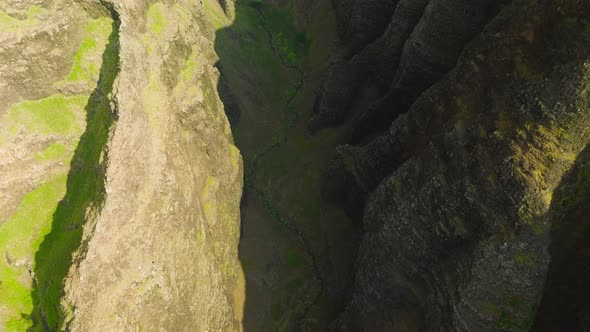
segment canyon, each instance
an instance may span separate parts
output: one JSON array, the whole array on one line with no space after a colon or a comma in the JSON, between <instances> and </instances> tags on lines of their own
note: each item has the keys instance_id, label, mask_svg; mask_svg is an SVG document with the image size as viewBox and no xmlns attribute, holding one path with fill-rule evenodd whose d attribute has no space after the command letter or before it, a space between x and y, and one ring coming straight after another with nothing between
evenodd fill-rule
<instances>
[{"instance_id":1,"label":"canyon","mask_svg":"<svg viewBox=\"0 0 590 332\"><path fill-rule=\"evenodd\" d=\"M589 285L590 263L590 3L582 0L89 0L0 0L0 305L0 331L584 331L590 328Z\"/></svg>"}]
</instances>

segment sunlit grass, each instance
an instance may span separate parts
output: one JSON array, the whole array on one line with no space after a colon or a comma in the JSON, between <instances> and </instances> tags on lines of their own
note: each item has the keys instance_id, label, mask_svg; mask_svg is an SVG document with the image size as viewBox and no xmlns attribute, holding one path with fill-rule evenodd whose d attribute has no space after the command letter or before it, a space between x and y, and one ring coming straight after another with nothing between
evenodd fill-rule
<instances>
[{"instance_id":1,"label":"sunlit grass","mask_svg":"<svg viewBox=\"0 0 590 332\"><path fill-rule=\"evenodd\" d=\"M58 94L52 96L38 100L21 102L10 107L8 116L8 120L12 125L11 133L16 133L16 129L23 129L27 131L42 134L55 134L66 135L73 134L80 131L80 116L89 96L79 95L68 97Z\"/></svg>"},{"instance_id":2,"label":"sunlit grass","mask_svg":"<svg viewBox=\"0 0 590 332\"><path fill-rule=\"evenodd\" d=\"M41 162L46 161L51 161L60 159L65 156L69 149L67 146L61 143L54 143L41 152L35 153L34 157L36 160Z\"/></svg>"},{"instance_id":3,"label":"sunlit grass","mask_svg":"<svg viewBox=\"0 0 590 332\"><path fill-rule=\"evenodd\" d=\"M218 2L214 0L205 0L204 4L205 8L205 12L208 19L214 28L218 30L229 27L233 22L228 18L223 10L220 6Z\"/></svg>"},{"instance_id":4,"label":"sunlit grass","mask_svg":"<svg viewBox=\"0 0 590 332\"><path fill-rule=\"evenodd\" d=\"M0 32L17 32L26 30L38 26L42 22L41 18L48 12L46 9L36 5L33 5L28 8L27 13L27 19L20 19L12 16L3 11L0 10Z\"/></svg>"},{"instance_id":5,"label":"sunlit grass","mask_svg":"<svg viewBox=\"0 0 590 332\"><path fill-rule=\"evenodd\" d=\"M21 202L16 213L6 222L0 225L0 248L3 248L5 258L0 260L0 310L10 313L2 318L7 322L6 326L9 331L23 331L32 324L28 316L33 308L29 270L32 266L26 266L24 262L32 262L34 254L38 249L43 238L51 229L52 218L58 203L65 193L67 175L62 174L43 184L25 196ZM10 258L12 265L8 263L6 258Z\"/></svg>"},{"instance_id":6,"label":"sunlit grass","mask_svg":"<svg viewBox=\"0 0 590 332\"><path fill-rule=\"evenodd\" d=\"M86 36L84 37L78 50L74 57L74 62L72 67L64 81L97 80L100 68L101 56L108 41L107 39L111 32L112 26L112 19L103 17L89 22L85 29Z\"/></svg>"},{"instance_id":7,"label":"sunlit grass","mask_svg":"<svg viewBox=\"0 0 590 332\"><path fill-rule=\"evenodd\" d=\"M147 17L148 26L150 31L154 34L158 36L163 33L165 28L166 28L167 22L164 12L165 8L163 3L158 2L150 6L148 10Z\"/></svg>"},{"instance_id":8,"label":"sunlit grass","mask_svg":"<svg viewBox=\"0 0 590 332\"><path fill-rule=\"evenodd\" d=\"M43 174L51 178L40 183L36 189L28 193L20 202L16 213L8 220L0 220L0 248L3 257L0 261L0 331L26 331L34 323L31 314L41 300L33 292L32 273L45 290L43 304L50 308L44 314L51 326L55 327L59 321L59 299L63 277L69 268L71 251L80 243L76 238L81 231L74 232L61 228L56 231L56 225L63 226L55 221L61 205L62 215L75 209L64 212L63 203L67 201L86 203L95 193L95 187L89 183L96 175L95 164L90 162L98 159L110 128L103 121L110 121L110 111L106 95L109 91L104 85L111 85L118 71L118 56L103 56L113 30L113 19L106 17L89 20L82 28L79 44L71 46L77 49L69 73L60 81L53 83L58 89L69 83L83 83L88 87L72 95L56 94L35 100L27 100L9 106L0 125L0 143L5 145L34 142L39 138L54 142L40 151L33 148L30 152L30 163L37 164L53 161L62 161L64 165L69 165L78 139L86 127L85 116L93 117L93 135L83 135L85 145L76 149L76 163L70 164L74 169L53 168L50 174ZM16 22L14 17L8 18L0 11L0 31L5 27L24 33L33 20L41 19L46 12L44 8L32 6L28 11L29 22ZM58 230L67 236L58 237L58 243L49 250L40 250L44 246L48 248L47 237ZM83 216L87 205L81 204L66 219ZM76 190L70 198L66 197L66 188ZM39 266L39 257L43 258L44 266ZM46 286L55 292L45 291ZM44 327L38 324L32 329ZM41 322L36 315L36 323ZM95 89L98 81L99 88Z\"/></svg>"}]
</instances>

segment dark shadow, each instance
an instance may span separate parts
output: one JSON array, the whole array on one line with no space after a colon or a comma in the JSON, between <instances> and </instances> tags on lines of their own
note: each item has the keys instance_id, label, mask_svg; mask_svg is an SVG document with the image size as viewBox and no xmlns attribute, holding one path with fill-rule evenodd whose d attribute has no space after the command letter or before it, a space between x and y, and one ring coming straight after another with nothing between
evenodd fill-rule
<instances>
[{"instance_id":1,"label":"dark shadow","mask_svg":"<svg viewBox=\"0 0 590 332\"><path fill-rule=\"evenodd\" d=\"M551 233L551 240L550 251L551 259L543 296L532 331L590 331L590 146L587 146L578 157L572 170L562 181L553 196L552 209L554 215Z\"/></svg>"},{"instance_id":2,"label":"dark shadow","mask_svg":"<svg viewBox=\"0 0 590 332\"><path fill-rule=\"evenodd\" d=\"M112 32L102 58L102 64L97 86L91 95L85 108L86 114L86 128L75 150L67 180L67 190L64 199L59 203L53 218L51 232L44 238L35 256L34 281L32 295L34 307L31 317L33 321L32 331L59 331L66 315L59 306L64 292L64 282L71 264L77 264L73 254L86 243L82 243L83 227L88 215L100 209L104 200L104 184L106 153L105 148L109 135L110 127L115 120L110 103L109 95L112 91L113 84L119 70L118 35L120 23L117 12L110 10L113 19Z\"/></svg>"},{"instance_id":3,"label":"dark shadow","mask_svg":"<svg viewBox=\"0 0 590 332\"><path fill-rule=\"evenodd\" d=\"M235 143L243 155L245 176L241 207L241 230L239 257L245 274L246 286L243 325L245 331L276 331L324 330L342 309L346 290L352 279L352 260L354 256L348 248L357 245L348 227L343 232L345 222L323 212L327 203L321 200L319 173L337 144L336 140L325 143L321 139L305 137L305 130L313 105L313 87L320 83L308 79L304 61L309 45L306 34L298 29L290 1L236 0L233 25L216 31L215 50L220 60L216 65L221 75L217 88L232 128ZM325 235L333 222L337 225L330 236ZM228 13L227 1L217 0Z\"/></svg>"}]
</instances>

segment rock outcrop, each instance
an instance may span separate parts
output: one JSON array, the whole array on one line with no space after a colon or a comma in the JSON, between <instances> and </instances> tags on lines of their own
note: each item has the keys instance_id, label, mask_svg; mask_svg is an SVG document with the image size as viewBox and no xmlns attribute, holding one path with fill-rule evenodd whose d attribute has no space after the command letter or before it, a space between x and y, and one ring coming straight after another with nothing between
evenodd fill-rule
<instances>
[{"instance_id":1,"label":"rock outcrop","mask_svg":"<svg viewBox=\"0 0 590 332\"><path fill-rule=\"evenodd\" d=\"M392 331L463 331L590 330L590 286L590 207L590 3L586 0L244 0L0 0L0 331L206 331L277 330ZM235 133L248 165L245 180L241 153L233 143ZM244 185L248 193L239 208Z\"/></svg>"},{"instance_id":2,"label":"rock outcrop","mask_svg":"<svg viewBox=\"0 0 590 332\"><path fill-rule=\"evenodd\" d=\"M243 297L238 290L242 272L236 255L239 237L239 209L243 172L240 152L233 144L230 128L216 89L219 75L213 64L218 59L213 49L214 30L206 18L203 1L48 1L3 1L0 7L0 40L0 111L1 121L0 151L2 155L0 246L7 262L0 267L0 322L10 330L23 330L32 325L32 330L113 331L162 329L179 331L198 330L239 330Z\"/></svg>"},{"instance_id":3,"label":"rock outcrop","mask_svg":"<svg viewBox=\"0 0 590 332\"><path fill-rule=\"evenodd\" d=\"M72 309L67 324L70 329L79 331L164 329L181 331L198 330L239 330L238 310L234 308L234 290L241 271L236 257L239 234L239 203L242 181L241 153L233 146L229 125L215 89L218 75L213 65L216 58L209 39L211 31L204 23L202 4L192 1L150 3L141 1L112 2L112 7L121 21L119 36L120 72L114 88L113 99L117 119L108 150L104 205L94 221L86 224L83 244L66 283L65 305Z\"/></svg>"},{"instance_id":4,"label":"rock outcrop","mask_svg":"<svg viewBox=\"0 0 590 332\"><path fill-rule=\"evenodd\" d=\"M357 188L369 196L363 219L364 235L357 258L355 287L349 305L334 325L335 330L514 330L526 330L532 326L542 294L550 256L551 225L562 217L553 198L560 183L590 139L589 125L590 119L590 65L588 55L590 43L590 7L586 1L556 1L516 1L502 11L465 50L452 71L417 99L409 111L398 118L387 133L362 146L341 148L341 165ZM453 58L449 52L446 64Z\"/></svg>"},{"instance_id":5,"label":"rock outcrop","mask_svg":"<svg viewBox=\"0 0 590 332\"><path fill-rule=\"evenodd\" d=\"M336 61L327 75L315 110L317 114L310 123L310 130L314 132L324 127L340 124L345 120L355 99L358 95L361 86L369 81L380 89L383 98L361 115L356 135L363 134L383 128L383 124L392 121L394 114L403 113L423 91L437 81L454 66L458 56L465 46L497 12L502 2L485 0L477 1L449 1L445 0L395 1L396 6L392 7L392 0L370 1L391 9L379 8L378 13L389 21L388 27L376 23L382 20L372 19L361 10L348 9L353 13L339 16L347 22L355 22L351 17L362 17L366 18L365 24L354 25L340 35L342 39L347 40L353 35L359 34L368 38L372 42L353 55L351 59L347 57ZM367 22L376 22L371 27L372 34L365 33ZM361 8L367 6L364 1L357 1L363 4Z\"/></svg>"}]
</instances>

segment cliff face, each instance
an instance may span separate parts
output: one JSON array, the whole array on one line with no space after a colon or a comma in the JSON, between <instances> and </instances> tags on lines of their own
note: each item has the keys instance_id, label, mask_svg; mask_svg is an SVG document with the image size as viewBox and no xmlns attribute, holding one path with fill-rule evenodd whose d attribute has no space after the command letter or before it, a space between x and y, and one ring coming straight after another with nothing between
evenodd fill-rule
<instances>
[{"instance_id":1,"label":"cliff face","mask_svg":"<svg viewBox=\"0 0 590 332\"><path fill-rule=\"evenodd\" d=\"M40 270L38 251L45 237L54 230L65 237L59 252L45 252L45 257L70 252L70 247L80 233L77 229L80 225L88 197L94 194L101 169L98 160L111 123L106 96L98 91L107 91L116 73L116 68L101 70L102 58L115 59L116 55L109 46L115 29L114 22L108 15L92 15L76 4L65 1L3 1L0 5L0 153L0 245L3 254L0 263L0 323L7 330L24 330L31 325L30 315L41 299L38 293L32 294L39 276L57 275L63 278L67 272L69 257L53 261L49 269ZM77 196L75 214L57 216L56 212L67 193ZM46 299L58 307L59 278L55 286L45 283L42 288L49 289ZM87 178L88 184L84 189L78 186L81 177ZM97 148L88 147L89 138ZM77 177L67 176L76 170ZM72 185L79 188L71 192Z\"/></svg>"},{"instance_id":2,"label":"cliff face","mask_svg":"<svg viewBox=\"0 0 590 332\"><path fill-rule=\"evenodd\" d=\"M542 295L550 259L559 264L559 256L549 254L553 226L573 212L561 206L569 200L560 186L588 142L590 114L588 89L590 82L588 56L590 41L588 16L590 8L584 1L515 1L501 11L465 49L451 72L420 96L407 112L396 118L388 132L361 146L341 147L337 170L348 177L347 183L368 198L362 224L365 232L357 257L355 286L348 307L334 325L335 329L364 330L526 330L533 325ZM430 1L422 18L406 40L391 90L395 92L401 82L413 81L410 97L442 74L467 38L483 25L485 19L465 20L450 28L453 36L442 52L436 51L436 33L424 38L429 22L444 22L432 10L445 1ZM379 105L393 117L400 113L399 104L389 99ZM416 61L422 62L417 71L411 69ZM419 39L434 41L423 45ZM404 54L416 53L405 60Z\"/></svg>"},{"instance_id":3,"label":"cliff face","mask_svg":"<svg viewBox=\"0 0 590 332\"><path fill-rule=\"evenodd\" d=\"M111 4L121 22L119 35L120 71L114 90L113 99L117 120L108 151L104 205L96 219L86 225L83 247L67 279L65 302L72 310L73 317L68 326L75 330L116 330L147 329L198 330L238 330L238 318L235 308L233 293L239 273L237 246L239 234L239 206L242 178L241 155L233 145L229 126L215 89L218 75L212 66L216 58L212 48L209 27L205 25L203 5L195 1L147 3L139 0Z\"/></svg>"},{"instance_id":4,"label":"cliff face","mask_svg":"<svg viewBox=\"0 0 590 332\"><path fill-rule=\"evenodd\" d=\"M438 80L453 67L459 54L467 42L474 37L497 12L502 2L485 0L477 1L447 1L443 0L397 1L355 1L355 5L343 6L335 5L340 11L341 38L344 42L344 56L336 61L327 75L315 110L318 114L312 120L310 127L311 131L345 122L354 100L363 84L372 84L384 95L383 100L363 112L358 124L357 135L383 128L383 124L393 120L391 109L395 109L399 113L405 112L417 96ZM365 13L364 8L368 10L379 18L375 18ZM359 49L358 43L366 46Z\"/></svg>"},{"instance_id":5,"label":"cliff face","mask_svg":"<svg viewBox=\"0 0 590 332\"><path fill-rule=\"evenodd\" d=\"M239 231L239 205L242 183L242 163L216 90L219 75L213 65L216 60L212 40L214 31L206 19L202 2L92 1L35 1L30 3L3 1L0 24L2 24L1 81L2 151L2 217L0 246L8 262L2 261L0 321L9 330L22 330L32 324L35 330L56 330L62 328L83 331L166 329L177 330L238 330L241 304L237 289L241 274L237 254Z\"/></svg>"},{"instance_id":6,"label":"cliff face","mask_svg":"<svg viewBox=\"0 0 590 332\"><path fill-rule=\"evenodd\" d=\"M167 330L173 331L304 330L369 331L500 331L588 329L590 205L590 4L585 0L341 0L240 0L30 0L0 0L0 331L94 331ZM245 156L246 172L232 136Z\"/></svg>"}]
</instances>

